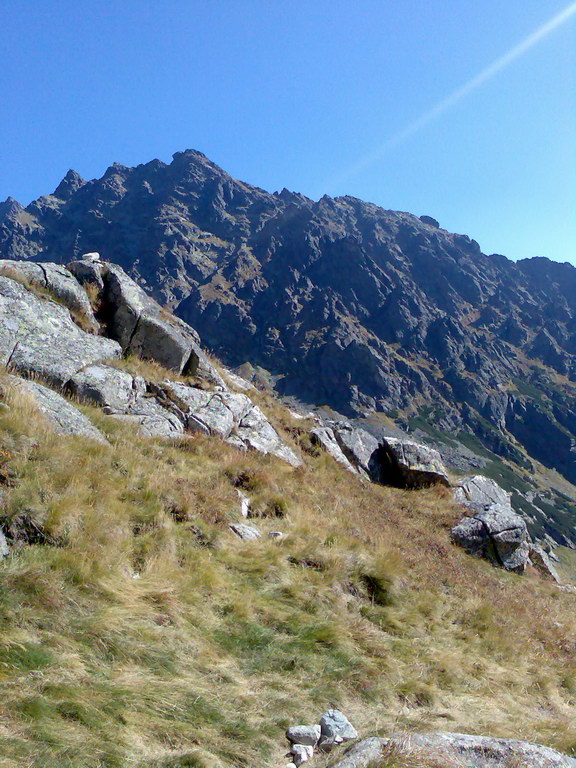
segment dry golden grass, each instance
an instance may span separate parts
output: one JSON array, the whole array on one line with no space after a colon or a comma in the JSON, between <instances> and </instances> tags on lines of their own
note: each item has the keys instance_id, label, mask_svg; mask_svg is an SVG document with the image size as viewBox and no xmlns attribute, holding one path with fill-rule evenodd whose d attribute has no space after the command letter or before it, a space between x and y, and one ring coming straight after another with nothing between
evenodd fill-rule
<instances>
[{"instance_id":1,"label":"dry golden grass","mask_svg":"<svg viewBox=\"0 0 576 768\"><path fill-rule=\"evenodd\" d=\"M142 439L125 425L89 407L82 408L108 436L110 446L54 435L26 400L16 398L0 411L0 477L4 478L3 528L26 519L53 544L14 542L11 556L0 565L0 767L77 768L208 766L277 766L284 757L283 729L294 722L315 722L327 706L341 706L363 735L389 735L392 730L451 730L528 739L569 751L576 743L576 596L563 593L534 573L520 577L497 570L450 545L449 528L459 514L446 488L404 491L362 483L314 448L306 456L306 466L296 471L274 458L241 453L217 439L196 435L175 446ZM244 488L262 510L282 506L282 518L264 515L254 523L263 531L283 530L285 539L241 543L227 526L240 519L237 487ZM307 444L289 413L266 394L255 397L289 440Z\"/></svg>"}]
</instances>

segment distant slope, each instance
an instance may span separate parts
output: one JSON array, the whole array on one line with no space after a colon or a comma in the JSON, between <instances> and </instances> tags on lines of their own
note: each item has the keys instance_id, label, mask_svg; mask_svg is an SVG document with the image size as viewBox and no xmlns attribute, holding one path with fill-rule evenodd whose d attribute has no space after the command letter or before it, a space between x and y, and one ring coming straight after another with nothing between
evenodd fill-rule
<instances>
[{"instance_id":1,"label":"distant slope","mask_svg":"<svg viewBox=\"0 0 576 768\"><path fill-rule=\"evenodd\" d=\"M475 240L439 229L431 218L389 211L351 197L313 201L285 190L274 195L233 179L197 151L177 153L169 166L157 160L134 168L112 165L101 179L86 182L71 170L55 191L24 208L11 199L0 205L0 256L64 262L85 251L98 250L108 259L121 264L149 291L198 329L204 341L231 366L248 361L269 371L278 391L354 416L382 410L406 423L424 417L436 430L473 433L484 448L530 471L534 459L576 483L576 411L574 404L576 369L576 269L541 258L514 263L499 255L484 256Z\"/></svg>"}]
</instances>

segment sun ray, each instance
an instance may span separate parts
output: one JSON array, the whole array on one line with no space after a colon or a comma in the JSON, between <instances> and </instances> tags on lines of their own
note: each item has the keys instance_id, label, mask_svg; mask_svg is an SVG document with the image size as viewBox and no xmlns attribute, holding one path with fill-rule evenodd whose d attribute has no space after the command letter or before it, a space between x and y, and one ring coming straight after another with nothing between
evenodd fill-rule
<instances>
[{"instance_id":1,"label":"sun ray","mask_svg":"<svg viewBox=\"0 0 576 768\"><path fill-rule=\"evenodd\" d=\"M391 150L415 134L496 75L535 46L542 40L573 17L576 13L576 2L572 2L565 8L480 72L398 132L387 139L380 145L362 157L341 173L334 177L324 185L324 189L330 189L344 180L375 163L383 157Z\"/></svg>"}]
</instances>

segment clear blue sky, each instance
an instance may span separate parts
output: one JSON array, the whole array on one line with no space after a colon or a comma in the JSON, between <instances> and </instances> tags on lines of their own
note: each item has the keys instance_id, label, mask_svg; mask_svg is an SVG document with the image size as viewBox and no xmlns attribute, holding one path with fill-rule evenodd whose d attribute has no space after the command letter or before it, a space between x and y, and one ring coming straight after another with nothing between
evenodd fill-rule
<instances>
[{"instance_id":1,"label":"clear blue sky","mask_svg":"<svg viewBox=\"0 0 576 768\"><path fill-rule=\"evenodd\" d=\"M559 0L257 0L4 0L0 1L0 200L11 194L25 204L54 188L70 166L87 178L99 177L114 160L131 166L157 157L168 162L173 152L192 147L202 151L234 176L272 191L286 187L312 196L350 194L390 208L435 216L446 229L475 236L485 253L498 252L513 258L541 255L576 262L576 14L429 120L395 142L388 142L570 5Z\"/></svg>"}]
</instances>

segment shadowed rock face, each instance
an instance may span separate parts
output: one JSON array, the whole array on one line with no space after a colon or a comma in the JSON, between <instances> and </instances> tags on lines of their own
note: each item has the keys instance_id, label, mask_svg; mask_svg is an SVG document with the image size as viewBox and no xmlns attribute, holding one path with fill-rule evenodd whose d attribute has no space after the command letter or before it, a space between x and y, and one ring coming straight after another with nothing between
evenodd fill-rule
<instances>
[{"instance_id":1,"label":"shadowed rock face","mask_svg":"<svg viewBox=\"0 0 576 768\"><path fill-rule=\"evenodd\" d=\"M100 179L86 182L71 171L52 195L43 196L25 209L12 199L0 205L0 257L66 263L87 251L99 250L105 260L117 263L148 292L197 329L203 339L229 366L249 362L271 372L280 393L296 395L309 403L328 404L348 417L373 410L407 412L433 406L435 422L449 429L467 428L475 431L487 447L505 457L526 462L515 440L534 458L576 482L575 437L576 269L539 258L514 263L501 256L483 254L474 239L442 230L433 218L386 210L351 197L323 198L316 202L286 190L272 194L235 180L196 151L177 153L169 166L157 160L134 168L113 164Z\"/></svg>"}]
</instances>

